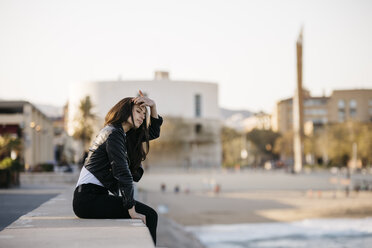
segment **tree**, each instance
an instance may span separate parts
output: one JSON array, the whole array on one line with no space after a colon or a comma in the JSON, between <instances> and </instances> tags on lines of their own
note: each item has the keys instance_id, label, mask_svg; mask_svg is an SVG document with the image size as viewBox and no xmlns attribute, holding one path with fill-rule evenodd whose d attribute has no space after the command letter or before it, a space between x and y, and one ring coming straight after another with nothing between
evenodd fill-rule
<instances>
[{"instance_id":1,"label":"tree","mask_svg":"<svg viewBox=\"0 0 372 248\"><path fill-rule=\"evenodd\" d=\"M93 126L95 119L96 121L96 116L92 111L93 105L91 101L90 96L86 96L85 98L80 101L79 110L79 112L77 116L76 115L77 126L74 131L73 137L77 139L82 141L84 147L84 151L88 149L92 134L93 134Z\"/></svg>"},{"instance_id":2,"label":"tree","mask_svg":"<svg viewBox=\"0 0 372 248\"><path fill-rule=\"evenodd\" d=\"M242 140L243 134L238 132L235 130L231 128L226 127L222 127L221 133L222 151L222 157L223 165L226 167L232 167L237 165L241 163L241 158Z\"/></svg>"},{"instance_id":3,"label":"tree","mask_svg":"<svg viewBox=\"0 0 372 248\"><path fill-rule=\"evenodd\" d=\"M331 166L346 166L351 158L352 159L353 144L356 144L357 150L357 159L361 161L363 166L365 166L372 163L372 123L366 123L351 121L340 123L331 123L318 128L312 136L305 136L304 143L304 154L313 154L318 163L324 163ZM279 153L286 158L293 157L293 132L287 132L277 139L274 148L274 152Z\"/></svg>"},{"instance_id":4,"label":"tree","mask_svg":"<svg viewBox=\"0 0 372 248\"><path fill-rule=\"evenodd\" d=\"M372 124L368 123L361 126L360 130L359 128L360 133L358 139L358 155L361 159L363 167L369 164L372 164Z\"/></svg>"},{"instance_id":5,"label":"tree","mask_svg":"<svg viewBox=\"0 0 372 248\"><path fill-rule=\"evenodd\" d=\"M305 153L313 154L317 158L322 158L322 160L328 164L327 161L329 159L329 165L336 166L346 166L349 160L352 159L352 150L353 144L357 144L357 156L362 162L364 166L372 162L372 123L364 123L352 121L348 121L343 123L338 123L328 124L324 126L311 137L305 137Z\"/></svg>"},{"instance_id":6,"label":"tree","mask_svg":"<svg viewBox=\"0 0 372 248\"><path fill-rule=\"evenodd\" d=\"M22 163L23 159L21 156L23 147L21 138L15 137L9 134L3 134L5 135L0 135L0 170L3 169L9 169L12 171L16 171L18 172L24 169L24 164ZM19 173L15 173L11 180L11 181L8 181L4 184L8 185L12 180L14 184L19 185ZM16 158L12 157L12 152L16 154ZM4 183L0 183L2 186L3 184Z\"/></svg>"},{"instance_id":7,"label":"tree","mask_svg":"<svg viewBox=\"0 0 372 248\"><path fill-rule=\"evenodd\" d=\"M293 132L291 131L289 131L283 134L275 140L274 147L274 153L279 154L285 158L293 158Z\"/></svg>"},{"instance_id":8,"label":"tree","mask_svg":"<svg viewBox=\"0 0 372 248\"><path fill-rule=\"evenodd\" d=\"M6 157L10 157L11 156L11 152L13 151L17 154L17 158L21 153L22 149L22 142L20 138L13 137L9 134L5 134L1 136L0 137L0 160Z\"/></svg>"},{"instance_id":9,"label":"tree","mask_svg":"<svg viewBox=\"0 0 372 248\"><path fill-rule=\"evenodd\" d=\"M253 130L247 133L246 135L246 139L250 141L253 144L254 148L253 150L256 158L255 160L257 165L261 165L261 163L265 160L271 160L277 158L277 154L276 153L273 149L276 141L280 136L280 134L271 130L267 130L253 129Z\"/></svg>"},{"instance_id":10,"label":"tree","mask_svg":"<svg viewBox=\"0 0 372 248\"><path fill-rule=\"evenodd\" d=\"M192 131L192 126L183 119L181 118L177 118L163 117L163 124L161 128L161 139L156 139L152 141L151 146L151 152L170 152L182 149L187 143L190 136L190 132Z\"/></svg>"}]
</instances>

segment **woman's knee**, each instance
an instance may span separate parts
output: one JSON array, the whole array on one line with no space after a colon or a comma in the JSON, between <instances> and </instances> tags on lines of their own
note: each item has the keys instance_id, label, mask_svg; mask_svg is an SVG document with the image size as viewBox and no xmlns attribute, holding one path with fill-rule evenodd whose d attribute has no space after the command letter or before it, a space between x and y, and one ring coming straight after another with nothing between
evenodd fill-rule
<instances>
[{"instance_id":1,"label":"woman's knee","mask_svg":"<svg viewBox=\"0 0 372 248\"><path fill-rule=\"evenodd\" d=\"M153 213L154 222L155 220L157 224L158 218L158 213L154 210L152 208L153 212L152 215Z\"/></svg>"},{"instance_id":2,"label":"woman's knee","mask_svg":"<svg viewBox=\"0 0 372 248\"><path fill-rule=\"evenodd\" d=\"M153 208L149 207L149 208L146 215L147 219L152 221L153 222L157 223L158 219L158 215L156 211Z\"/></svg>"},{"instance_id":3,"label":"woman's knee","mask_svg":"<svg viewBox=\"0 0 372 248\"><path fill-rule=\"evenodd\" d=\"M152 208L151 207L139 202L137 202L136 207L136 211L140 213L145 215L147 220L150 222L155 223L157 223L158 217L158 215L156 211Z\"/></svg>"}]
</instances>

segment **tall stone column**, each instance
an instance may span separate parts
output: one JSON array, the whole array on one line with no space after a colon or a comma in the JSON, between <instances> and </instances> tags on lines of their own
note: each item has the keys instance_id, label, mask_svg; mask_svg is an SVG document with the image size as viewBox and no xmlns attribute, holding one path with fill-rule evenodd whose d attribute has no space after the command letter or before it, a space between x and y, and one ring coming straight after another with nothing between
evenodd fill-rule
<instances>
[{"instance_id":1,"label":"tall stone column","mask_svg":"<svg viewBox=\"0 0 372 248\"><path fill-rule=\"evenodd\" d=\"M303 36L303 29L301 29L298 39L296 43L297 61L297 87L294 95L293 102L293 125L294 143L293 141L294 149L294 172L299 173L302 169L304 159L303 158L303 143L304 133L303 126L304 128L303 119L303 101L302 78L302 58Z\"/></svg>"}]
</instances>

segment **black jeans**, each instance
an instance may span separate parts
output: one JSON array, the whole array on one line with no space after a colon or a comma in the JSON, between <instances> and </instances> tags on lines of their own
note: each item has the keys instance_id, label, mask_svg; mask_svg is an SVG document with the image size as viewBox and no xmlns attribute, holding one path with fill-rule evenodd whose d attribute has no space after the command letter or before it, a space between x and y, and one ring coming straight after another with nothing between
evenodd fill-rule
<instances>
[{"instance_id":1,"label":"black jeans","mask_svg":"<svg viewBox=\"0 0 372 248\"><path fill-rule=\"evenodd\" d=\"M83 184L81 188L77 187L74 192L73 204L73 208L74 212L79 218L102 219L106 219L131 218L129 214L127 209L123 206L123 202L121 197L110 195L107 189L98 185L92 184ZM158 216L155 210L148 206L140 202L136 201L135 211L146 216L146 224L149 230L153 240L154 244L156 244L156 230L157 226Z\"/></svg>"}]
</instances>

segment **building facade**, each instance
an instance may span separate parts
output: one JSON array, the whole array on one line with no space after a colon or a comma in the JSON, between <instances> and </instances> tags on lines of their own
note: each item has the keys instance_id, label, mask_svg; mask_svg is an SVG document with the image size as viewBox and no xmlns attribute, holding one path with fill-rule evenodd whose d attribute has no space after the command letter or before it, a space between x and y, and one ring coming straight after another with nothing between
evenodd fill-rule
<instances>
[{"instance_id":1,"label":"building facade","mask_svg":"<svg viewBox=\"0 0 372 248\"><path fill-rule=\"evenodd\" d=\"M333 91L332 95L329 100L328 104L329 118L329 122L334 123L339 122L343 122L349 120L355 120L361 122L372 122L372 89L368 90L337 90Z\"/></svg>"},{"instance_id":2,"label":"building facade","mask_svg":"<svg viewBox=\"0 0 372 248\"><path fill-rule=\"evenodd\" d=\"M140 89L147 96L155 100L159 114L165 118L160 139L153 141L150 147L150 153L146 163L152 167L221 167L220 119L218 101L218 87L216 83L170 80L168 72L156 72L153 80L134 81L130 80L106 81L90 82L71 85L68 106L67 128L69 135L73 134L78 116L78 107L81 100L89 95L93 105L93 111L97 117L94 127L95 135L102 128L105 116L111 107L124 97L137 96Z\"/></svg>"},{"instance_id":3,"label":"building facade","mask_svg":"<svg viewBox=\"0 0 372 248\"><path fill-rule=\"evenodd\" d=\"M353 120L361 122L368 122L372 121L372 89L354 89L350 90L336 90L332 92L331 96L311 97L308 91L305 91L304 98L304 116L305 128L310 125L314 129L328 123L341 123L348 120ZM277 103L273 120L273 130L282 133L284 133L292 130L293 126L293 120L292 116L293 102L292 98L288 98L280 101Z\"/></svg>"},{"instance_id":4,"label":"building facade","mask_svg":"<svg viewBox=\"0 0 372 248\"><path fill-rule=\"evenodd\" d=\"M0 135L8 134L14 137L21 139L23 146L22 157L26 170L31 169L38 164L50 162L54 160L53 155L53 138L54 134L52 121L32 104L26 101L0 101Z\"/></svg>"}]
</instances>

